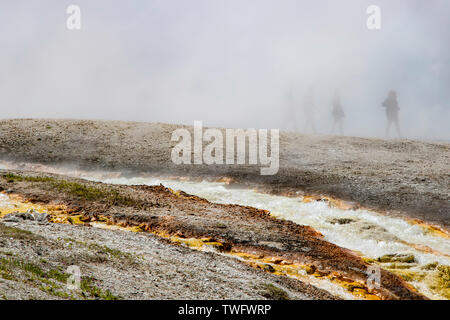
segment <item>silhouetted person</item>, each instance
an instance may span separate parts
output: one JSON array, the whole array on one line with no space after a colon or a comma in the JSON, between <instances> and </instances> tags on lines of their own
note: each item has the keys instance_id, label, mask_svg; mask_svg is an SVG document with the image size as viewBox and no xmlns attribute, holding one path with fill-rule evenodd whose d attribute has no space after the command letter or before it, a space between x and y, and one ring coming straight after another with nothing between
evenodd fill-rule
<instances>
[{"instance_id":1,"label":"silhouetted person","mask_svg":"<svg viewBox=\"0 0 450 320\"><path fill-rule=\"evenodd\" d=\"M307 92L304 97L303 106L304 115L305 127L304 125L305 133L307 130L309 126L314 134L316 131L314 117L315 106L313 88L311 87L310 86Z\"/></svg>"},{"instance_id":2,"label":"silhouetted person","mask_svg":"<svg viewBox=\"0 0 450 320\"><path fill-rule=\"evenodd\" d=\"M386 108L387 123L386 132L386 138L387 136L388 138L391 125L394 124L396 128L398 136L401 138L401 133L399 123L398 114L400 109L398 105L397 96L396 92L392 89L388 94L388 96L383 103L382 106Z\"/></svg>"},{"instance_id":3,"label":"silhouetted person","mask_svg":"<svg viewBox=\"0 0 450 320\"><path fill-rule=\"evenodd\" d=\"M285 122L288 130L291 129L295 131L297 130L296 112L295 107L296 107L295 102L295 98L292 89L288 89L290 90L286 93L285 100L286 111L285 116Z\"/></svg>"},{"instance_id":4,"label":"silhouetted person","mask_svg":"<svg viewBox=\"0 0 450 320\"><path fill-rule=\"evenodd\" d=\"M334 120L332 130L333 134L337 125L339 129L339 132L342 136L343 132L343 119L345 116L342 105L341 104L339 92L340 91L336 90L332 103L333 107L332 111L332 115Z\"/></svg>"}]
</instances>

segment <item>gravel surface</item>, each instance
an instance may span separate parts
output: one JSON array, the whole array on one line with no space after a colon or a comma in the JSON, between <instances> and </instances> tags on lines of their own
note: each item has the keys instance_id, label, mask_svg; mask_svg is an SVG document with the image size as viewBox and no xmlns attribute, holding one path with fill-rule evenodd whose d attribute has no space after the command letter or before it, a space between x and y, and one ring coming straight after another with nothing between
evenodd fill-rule
<instances>
[{"instance_id":1,"label":"gravel surface","mask_svg":"<svg viewBox=\"0 0 450 320\"><path fill-rule=\"evenodd\" d=\"M74 291L68 290L64 281L49 280L35 272L24 271L24 267L16 267L10 277L0 277L0 299L60 299L64 298L83 299L111 298L126 299L259 299L274 298L273 285L291 299L336 299L324 291L298 281L258 271L234 259L212 253L196 251L183 246L176 246L164 242L150 234L129 232L118 230L105 230L89 227L58 224L38 224L34 222L26 221L18 223L0 223L0 227L11 227L14 231L7 236L0 231L0 259L16 259L39 266L43 271L56 270L65 271L69 265L76 265L80 268L82 279L91 279L99 296L92 295L93 290ZM16 229L31 231L24 234Z\"/></svg>"}]
</instances>

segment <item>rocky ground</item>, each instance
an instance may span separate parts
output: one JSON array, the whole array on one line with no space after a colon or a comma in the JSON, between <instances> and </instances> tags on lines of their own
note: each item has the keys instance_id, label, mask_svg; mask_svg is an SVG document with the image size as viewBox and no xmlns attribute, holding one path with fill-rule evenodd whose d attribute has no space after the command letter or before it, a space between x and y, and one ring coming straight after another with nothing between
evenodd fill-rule
<instances>
[{"instance_id":1,"label":"rocky ground","mask_svg":"<svg viewBox=\"0 0 450 320\"><path fill-rule=\"evenodd\" d=\"M122 245L129 241L125 246L118 247L111 244L111 249L139 255L143 248L141 242L151 238L146 233L176 237L182 239L208 239L207 243L215 243L218 251L227 254L247 254L257 257L262 261L272 260L274 266L264 263L253 266L260 270L262 279L266 279L264 273L276 273L276 268L288 265L306 265L308 273L336 280L351 291L355 288L385 299L423 299L420 295L399 277L385 270L381 270L382 280L380 289L370 291L366 286L368 264L350 251L323 240L323 236L312 228L273 218L268 212L249 207L234 205L213 204L203 199L180 192L175 192L162 186L120 186L86 181L62 176L30 172L4 171L0 177L0 189L9 194L19 195L26 201L39 204L64 206L67 216L64 221L81 225L75 229L66 229L62 226L33 225L21 224L25 215L4 215L4 221L12 221L46 238L45 242L27 245L48 254L47 259L53 262L58 254L58 246L64 251L64 241L79 246L97 250L112 241ZM187 287L190 298L205 298L202 287L213 278L220 282L220 266L217 274L206 277L201 268L208 268L204 260L198 260L198 278ZM292 297L331 298L329 294L300 282L280 275L278 281L296 286L298 293ZM84 225L103 220L114 226L131 227L137 232L115 234L108 234ZM168 268L161 285L176 288L187 283L181 280L182 275ZM182 249L167 249L163 256L179 256L185 262L174 261L173 268L189 268L190 254L185 251L175 252ZM13 250L11 254L28 263L30 259L25 253ZM243 294L235 287L234 293L221 290L216 294L225 294L229 298ZM120 282L121 272L112 271L116 278L109 278L110 283ZM18 244L12 238L5 243L4 248L14 247ZM159 288L160 297L173 298L172 291L166 294L163 289ZM216 253L210 255L211 260L224 261L228 261ZM242 266L231 273L233 278L239 276L236 272L249 269ZM136 270L146 270L145 264L136 262ZM116 261L117 268L125 268L128 263ZM120 284L111 293L124 292ZM99 255L109 264L111 257ZM47 232L44 228L54 228L55 232ZM91 237L92 241L86 245L86 237ZM236 281L240 284L247 276ZM96 264L94 250L91 254ZM288 286L286 292L295 290ZM31 236L33 241L42 241ZM121 253L113 258L125 256ZM56 222L56 217L48 220ZM174 274L172 279L167 273ZM145 245L152 252L151 246ZM209 270L214 274L214 267ZM48 237L53 240L47 243ZM86 270L93 268L87 265ZM7 270L7 274L15 274ZM72 236L73 232L80 234ZM100 276L95 272L95 278ZM135 236L136 242L132 243ZM127 292L126 297L131 297Z\"/></svg>"},{"instance_id":2,"label":"rocky ground","mask_svg":"<svg viewBox=\"0 0 450 320\"><path fill-rule=\"evenodd\" d=\"M383 269L381 288L374 291L365 287L368 263L349 251L326 241L312 228L273 218L267 212L248 207L217 204L160 186L114 186L51 174L7 170L0 172L0 192L21 196L24 200L44 205L63 205L66 211L65 221L76 225L39 222L10 216L0 224L0 298L41 299L59 298L144 299L148 298L211 299L336 299L333 294L300 280L279 275L278 271L287 266L304 265L309 275L333 280L349 291L358 290L364 295L388 299L420 299L424 298L399 277ZM405 140L391 141L346 137L308 136L283 132L280 137L280 171L275 176L260 176L260 166L237 165L221 166L193 165L176 165L170 160L171 149L176 143L170 140L175 125L109 121L63 120L0 120L0 160L22 161L58 165L73 168L115 170L127 175L149 174L213 179L226 177L237 184L243 184L273 193L299 192L326 195L390 214L425 220L448 230L450 225L450 145L443 143L429 143ZM201 252L173 242L172 237L179 239L202 239L215 244L216 252ZM76 264L82 273L81 289L77 291L66 290L67 267ZM121 230L101 230L88 225L99 221L140 232L128 232ZM231 255L255 256L257 261L243 263Z\"/></svg>"},{"instance_id":3,"label":"rocky ground","mask_svg":"<svg viewBox=\"0 0 450 320\"><path fill-rule=\"evenodd\" d=\"M237 183L252 184L272 192L304 191L310 193L318 193L357 203L376 210L387 211L392 215L401 215L424 220L449 229L450 223L450 145L446 143L437 143L403 140L386 140L349 137L321 136L309 136L292 133L280 133L280 171L275 176L260 176L259 166L231 165L208 166L204 165L174 165L170 159L171 149L177 142L171 142L172 131L182 126L175 125L112 121L19 119L0 121L0 153L2 159L80 166L89 169L121 170L130 174L148 173L191 176L232 177Z\"/></svg>"},{"instance_id":4,"label":"rocky ground","mask_svg":"<svg viewBox=\"0 0 450 320\"><path fill-rule=\"evenodd\" d=\"M39 224L29 221L22 221L18 223L0 223L0 299L336 299L327 292L301 282L258 271L233 259L210 253L195 251L186 247L169 244L148 233L135 233L116 230L107 230L62 224ZM69 275L67 268L73 265L79 266L81 273L81 283L80 290L69 290L66 285Z\"/></svg>"}]
</instances>

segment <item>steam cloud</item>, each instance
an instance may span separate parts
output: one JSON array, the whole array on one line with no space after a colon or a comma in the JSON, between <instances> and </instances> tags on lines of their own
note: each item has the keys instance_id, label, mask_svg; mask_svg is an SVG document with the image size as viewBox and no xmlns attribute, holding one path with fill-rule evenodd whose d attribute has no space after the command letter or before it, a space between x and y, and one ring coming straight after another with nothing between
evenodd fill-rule
<instances>
[{"instance_id":1,"label":"steam cloud","mask_svg":"<svg viewBox=\"0 0 450 320\"><path fill-rule=\"evenodd\" d=\"M346 116L344 130L347 135L384 136L385 114L381 104L390 88L398 92L402 130L407 138L450 140L450 3L446 0L399 0L345 1L325 0L308 1L292 0L222 0L218 1L200 0L98 1L78 0L71 2L53 0L31 1L3 1L0 5L0 35L2 42L0 53L0 118L76 118L128 120L193 124L194 120L202 120L205 126L272 128L291 129L286 119L295 119L301 131L303 125L302 100L308 86L313 85L317 109L315 119L319 133L329 134L332 123L331 102L335 89L339 89ZM81 7L82 29L77 31L66 30L66 7L73 3ZM382 30L369 31L366 26L366 8L374 3L382 9ZM296 106L293 115L286 106L286 95L291 88Z\"/></svg>"}]
</instances>

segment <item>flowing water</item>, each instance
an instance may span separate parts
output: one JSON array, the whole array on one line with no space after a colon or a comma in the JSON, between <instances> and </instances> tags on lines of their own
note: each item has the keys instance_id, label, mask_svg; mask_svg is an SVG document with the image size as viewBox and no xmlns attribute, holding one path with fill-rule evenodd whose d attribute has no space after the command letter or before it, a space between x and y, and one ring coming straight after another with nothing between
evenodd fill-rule
<instances>
[{"instance_id":1,"label":"flowing water","mask_svg":"<svg viewBox=\"0 0 450 320\"><path fill-rule=\"evenodd\" d=\"M175 190L181 190L189 194L195 195L216 203L245 205L270 211L272 215L278 218L292 221L298 224L310 226L323 234L326 240L355 252L367 259L379 260L384 261L382 256L395 255L403 257L411 257L412 261L395 262L386 260L382 265L401 275L421 292L431 298L440 298L447 297L448 289L444 289L444 295L441 287L436 290L436 268L430 268L430 264L436 264L444 266L450 266L450 238L447 234L425 224L420 224L413 221L363 209L344 209L333 206L327 201L307 201L303 196L295 197L280 196L261 193L256 190L241 188L229 188L226 183L216 182L196 182L177 179L176 180L147 177L126 178L111 174L96 174L91 172L71 171L52 168L48 171L105 183L129 185L157 185L161 184ZM3 163L0 167L11 168Z\"/></svg>"}]
</instances>

